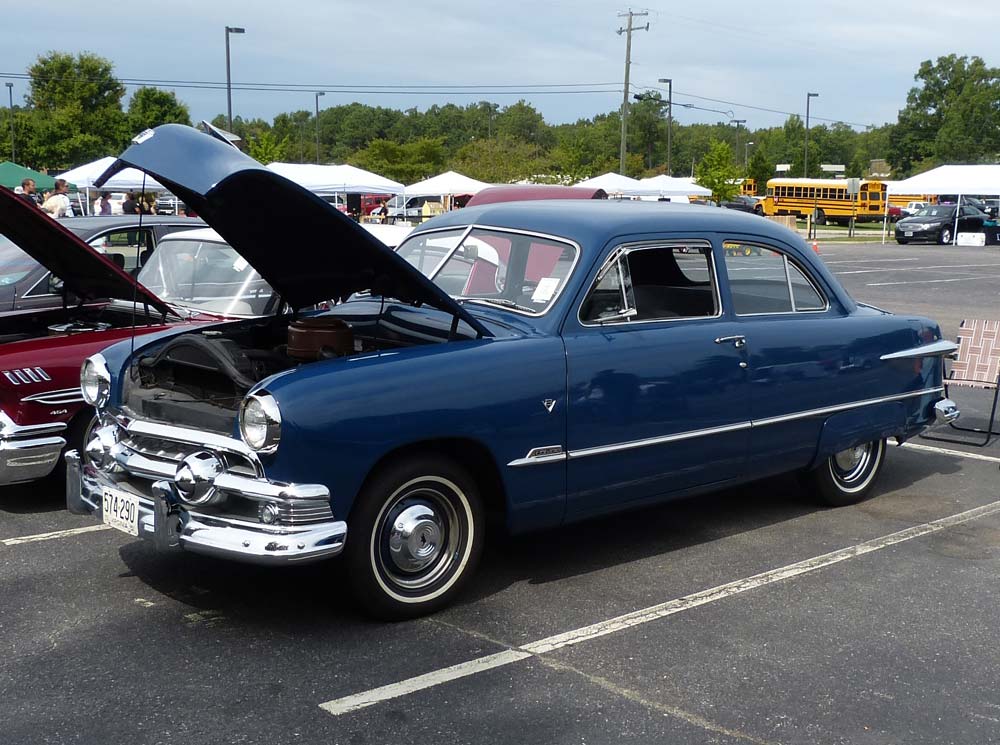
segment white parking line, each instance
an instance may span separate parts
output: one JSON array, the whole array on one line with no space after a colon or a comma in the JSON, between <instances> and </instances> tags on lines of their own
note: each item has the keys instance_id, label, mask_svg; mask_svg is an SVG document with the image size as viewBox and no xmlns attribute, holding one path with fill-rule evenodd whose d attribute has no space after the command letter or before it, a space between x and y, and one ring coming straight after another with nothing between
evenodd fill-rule
<instances>
[{"instance_id":1,"label":"white parking line","mask_svg":"<svg viewBox=\"0 0 1000 745\"><path fill-rule=\"evenodd\" d=\"M890 263L901 262L918 261L925 260L920 257L911 257L907 258L879 259L860 259L829 261L823 262L828 265L843 264L857 264L880 263Z\"/></svg>"},{"instance_id":2,"label":"white parking line","mask_svg":"<svg viewBox=\"0 0 1000 745\"><path fill-rule=\"evenodd\" d=\"M894 282L868 283L865 285L870 287L877 286L906 285L932 283L940 283L964 281L973 281L978 280L1000 278L1000 275L979 275L970 277L927 280L900 281Z\"/></svg>"},{"instance_id":3,"label":"white parking line","mask_svg":"<svg viewBox=\"0 0 1000 745\"><path fill-rule=\"evenodd\" d=\"M338 716L461 678L612 634L771 584L789 579L963 523L1000 512L1000 500L986 505L899 531L829 553L731 582L587 626L544 638L534 642L423 674L412 678L320 704L320 708L333 715Z\"/></svg>"},{"instance_id":4,"label":"white parking line","mask_svg":"<svg viewBox=\"0 0 1000 745\"><path fill-rule=\"evenodd\" d=\"M100 524L65 530L0 540L0 545L13 546L28 543L44 541L97 531L111 529L109 525Z\"/></svg>"},{"instance_id":5,"label":"white parking line","mask_svg":"<svg viewBox=\"0 0 1000 745\"><path fill-rule=\"evenodd\" d=\"M859 270L843 271L834 272L837 276L867 273L909 272L916 271L928 271L942 269L976 268L987 267L1000 267L999 263L991 263L987 264L944 265L921 266L917 267L863 269Z\"/></svg>"},{"instance_id":6,"label":"white parking line","mask_svg":"<svg viewBox=\"0 0 1000 745\"><path fill-rule=\"evenodd\" d=\"M995 463L1000 463L1000 457L990 456L976 453L919 444L911 442L907 442L902 445L903 448L936 453Z\"/></svg>"}]
</instances>

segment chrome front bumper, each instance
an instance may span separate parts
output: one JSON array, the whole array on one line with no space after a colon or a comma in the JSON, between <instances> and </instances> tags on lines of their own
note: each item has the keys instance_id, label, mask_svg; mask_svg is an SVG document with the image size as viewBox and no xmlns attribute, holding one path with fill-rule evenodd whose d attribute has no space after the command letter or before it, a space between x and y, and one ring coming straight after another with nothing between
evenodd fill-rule
<instances>
[{"instance_id":1,"label":"chrome front bumper","mask_svg":"<svg viewBox=\"0 0 1000 745\"><path fill-rule=\"evenodd\" d=\"M126 480L120 481L91 465L83 465L76 450L66 453L67 472L66 497L68 511L77 514L89 514L103 521L103 493L105 488L129 492L139 499L139 537L153 542L159 550L184 550L243 562L267 565L306 563L336 556L344 549L348 525L340 520L300 526L268 525L230 518L221 518L187 509L182 505L173 481L161 480L153 482L151 497L132 490ZM329 499L329 492L320 485L282 485L263 479L226 474L221 488L247 498L279 501L287 497Z\"/></svg>"},{"instance_id":2,"label":"chrome front bumper","mask_svg":"<svg viewBox=\"0 0 1000 745\"><path fill-rule=\"evenodd\" d=\"M60 435L67 428L65 423L57 423L34 425L16 425L4 412L0 411L0 486L21 483L43 478L52 472L66 444L66 439Z\"/></svg>"}]
</instances>

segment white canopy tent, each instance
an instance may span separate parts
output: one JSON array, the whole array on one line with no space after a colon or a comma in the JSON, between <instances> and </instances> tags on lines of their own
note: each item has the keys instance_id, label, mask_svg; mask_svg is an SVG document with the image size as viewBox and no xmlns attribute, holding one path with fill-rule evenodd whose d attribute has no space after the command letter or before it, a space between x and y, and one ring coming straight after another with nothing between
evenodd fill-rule
<instances>
[{"instance_id":1,"label":"white canopy tent","mask_svg":"<svg viewBox=\"0 0 1000 745\"><path fill-rule=\"evenodd\" d=\"M126 168L109 179L100 189L110 191L126 191L139 190L144 188L148 191L167 191L167 189L152 177L135 168ZM113 156L108 156L58 175L57 176L77 185L79 189L91 189L96 188L94 182L102 174L117 160Z\"/></svg>"},{"instance_id":2,"label":"white canopy tent","mask_svg":"<svg viewBox=\"0 0 1000 745\"><path fill-rule=\"evenodd\" d=\"M914 195L956 195L958 204L962 202L961 197L965 195L1000 195L1000 165L945 165L906 179L889 183L887 189L887 195L899 194ZM883 243L885 243L889 200L886 199L883 229ZM957 243L958 210L956 210L953 243Z\"/></svg>"},{"instance_id":3,"label":"white canopy tent","mask_svg":"<svg viewBox=\"0 0 1000 745\"><path fill-rule=\"evenodd\" d=\"M266 167L305 188L317 194L398 194L404 192L404 185L360 168L348 165L323 165L274 162Z\"/></svg>"},{"instance_id":4,"label":"white canopy tent","mask_svg":"<svg viewBox=\"0 0 1000 745\"><path fill-rule=\"evenodd\" d=\"M85 211L89 213L90 209L90 190L97 188L94 182L118 159L108 156L77 167L56 176L76 185L78 189L84 192L87 203ZM102 191L117 192L137 191L141 190L162 192L168 190L152 177L135 168L126 168L115 175L100 187Z\"/></svg>"},{"instance_id":5,"label":"white canopy tent","mask_svg":"<svg viewBox=\"0 0 1000 745\"><path fill-rule=\"evenodd\" d=\"M449 171L406 187L405 191L406 197L419 196L450 196L474 194L492 185L463 175L453 171Z\"/></svg>"},{"instance_id":6,"label":"white canopy tent","mask_svg":"<svg viewBox=\"0 0 1000 745\"><path fill-rule=\"evenodd\" d=\"M574 186L598 189L602 189L609 195L641 195L648 193L648 188L644 190L643 184L638 180L613 172L609 172L580 182Z\"/></svg>"},{"instance_id":7,"label":"white canopy tent","mask_svg":"<svg viewBox=\"0 0 1000 745\"><path fill-rule=\"evenodd\" d=\"M657 176L639 180L640 187L650 191L648 195L661 197L674 196L699 196L710 197L712 191L694 183L692 179L688 178L672 177L662 174Z\"/></svg>"}]
</instances>

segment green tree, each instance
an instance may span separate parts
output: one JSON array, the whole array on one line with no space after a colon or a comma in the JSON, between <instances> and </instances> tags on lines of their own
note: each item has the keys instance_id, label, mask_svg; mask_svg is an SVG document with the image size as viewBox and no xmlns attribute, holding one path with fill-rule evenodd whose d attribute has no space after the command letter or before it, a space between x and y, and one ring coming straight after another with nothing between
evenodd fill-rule
<instances>
[{"instance_id":1,"label":"green tree","mask_svg":"<svg viewBox=\"0 0 1000 745\"><path fill-rule=\"evenodd\" d=\"M907 102L889 136L888 160L897 174L905 176L923 168L947 162L974 162L994 158L1000 146L1000 110L996 107L1000 96L1000 69L987 67L981 58L952 55L922 62L914 78L918 84L909 91Z\"/></svg>"},{"instance_id":2,"label":"green tree","mask_svg":"<svg viewBox=\"0 0 1000 745\"><path fill-rule=\"evenodd\" d=\"M288 136L280 140L275 136L274 131L269 129L251 137L247 141L247 153L254 159L263 164L268 164L273 162L285 160L288 141Z\"/></svg>"},{"instance_id":3,"label":"green tree","mask_svg":"<svg viewBox=\"0 0 1000 745\"><path fill-rule=\"evenodd\" d=\"M766 182L774 176L774 163L770 162L766 156L763 148L759 147L752 152L748 162L747 171L747 176L754 179L756 184L756 195L762 195L766 193Z\"/></svg>"},{"instance_id":4,"label":"green tree","mask_svg":"<svg viewBox=\"0 0 1000 745\"><path fill-rule=\"evenodd\" d=\"M734 164L732 150L727 143L714 140L709 145L708 151L696 168L696 183L711 190L713 199L718 202L730 200L739 192L737 181L740 175L739 170Z\"/></svg>"},{"instance_id":5,"label":"green tree","mask_svg":"<svg viewBox=\"0 0 1000 745\"><path fill-rule=\"evenodd\" d=\"M40 57L28 70L30 81L27 103L32 111L26 146L35 165L49 168L63 168L120 151L129 139L126 117L120 105L126 88L114 75L112 62L90 53L70 54L52 52Z\"/></svg>"},{"instance_id":6,"label":"green tree","mask_svg":"<svg viewBox=\"0 0 1000 745\"><path fill-rule=\"evenodd\" d=\"M546 148L552 145L554 139L542 115L532 106L523 100L506 107L499 114L496 122L498 136L529 143L539 147Z\"/></svg>"},{"instance_id":7,"label":"green tree","mask_svg":"<svg viewBox=\"0 0 1000 745\"><path fill-rule=\"evenodd\" d=\"M448 168L489 183L508 183L547 174L550 169L548 163L538 157L536 147L532 144L505 137L475 140L461 147L449 163Z\"/></svg>"},{"instance_id":8,"label":"green tree","mask_svg":"<svg viewBox=\"0 0 1000 745\"><path fill-rule=\"evenodd\" d=\"M629 150L644 155L646 169L654 169L655 159L665 142L666 132L666 124L663 118L664 102L657 91L646 91L640 100L635 101L630 108L628 126Z\"/></svg>"},{"instance_id":9,"label":"green tree","mask_svg":"<svg viewBox=\"0 0 1000 745\"><path fill-rule=\"evenodd\" d=\"M130 101L127 114L129 130L133 135L148 129L167 123L178 123L190 126L191 122L188 107L178 100L175 93L151 87L141 87L134 92Z\"/></svg>"},{"instance_id":10,"label":"green tree","mask_svg":"<svg viewBox=\"0 0 1000 745\"><path fill-rule=\"evenodd\" d=\"M400 144L386 139L373 140L364 148L351 155L348 160L352 164L400 182L404 184L410 184L443 172L446 160L446 153L442 140L437 138L422 138L413 142Z\"/></svg>"}]
</instances>

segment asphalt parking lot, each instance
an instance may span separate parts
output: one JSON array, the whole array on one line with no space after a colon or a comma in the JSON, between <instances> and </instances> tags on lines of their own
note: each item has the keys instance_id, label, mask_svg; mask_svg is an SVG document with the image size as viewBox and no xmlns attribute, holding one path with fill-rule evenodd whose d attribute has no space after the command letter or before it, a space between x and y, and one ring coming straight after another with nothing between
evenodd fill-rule
<instances>
[{"instance_id":1,"label":"asphalt parking lot","mask_svg":"<svg viewBox=\"0 0 1000 745\"><path fill-rule=\"evenodd\" d=\"M821 509L808 502L794 478L783 478L532 536L491 539L478 579L456 606L431 618L390 625L368 622L352 605L337 563L279 570L235 565L190 555L157 555L150 546L66 512L58 485L19 487L0 492L0 743L380 743L404 740L446 743L1000 743L1000 473L1000 444L982 448L922 440L891 450L875 497L851 508ZM893 311L909 310L939 319L946 338L954 338L960 319L1000 314L1000 249L820 243L822 257L856 298ZM986 392L956 392L966 422L983 423Z\"/></svg>"}]
</instances>

